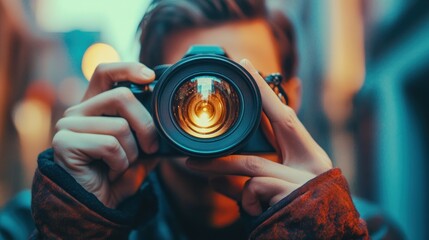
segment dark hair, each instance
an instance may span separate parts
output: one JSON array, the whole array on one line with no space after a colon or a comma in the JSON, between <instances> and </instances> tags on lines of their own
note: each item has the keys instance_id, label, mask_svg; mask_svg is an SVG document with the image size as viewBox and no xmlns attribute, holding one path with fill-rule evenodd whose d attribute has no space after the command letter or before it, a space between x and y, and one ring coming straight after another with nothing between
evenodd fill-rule
<instances>
[{"instance_id":1,"label":"dark hair","mask_svg":"<svg viewBox=\"0 0 429 240\"><path fill-rule=\"evenodd\" d=\"M295 75L297 63L295 40L293 28L289 20L280 12L268 11L264 0L154 0L150 5L139 26L141 32L140 39L141 47L139 61L153 68L153 67L164 63L162 57L164 56L162 51L163 39L173 32L187 28L200 27L206 27L233 21L257 19L265 19L271 27L274 36L278 44L279 55L281 59L283 73L287 79Z\"/></svg>"}]
</instances>

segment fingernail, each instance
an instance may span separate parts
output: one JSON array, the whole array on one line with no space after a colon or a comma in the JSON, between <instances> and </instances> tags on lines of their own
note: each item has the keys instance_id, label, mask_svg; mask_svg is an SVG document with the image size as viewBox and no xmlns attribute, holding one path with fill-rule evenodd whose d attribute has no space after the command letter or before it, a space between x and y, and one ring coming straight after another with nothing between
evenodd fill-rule
<instances>
[{"instance_id":1,"label":"fingernail","mask_svg":"<svg viewBox=\"0 0 429 240\"><path fill-rule=\"evenodd\" d=\"M247 59L243 59L242 62L242 63L245 67L246 68L250 71L248 72L257 72L257 71L254 67L252 63Z\"/></svg>"},{"instance_id":2,"label":"fingernail","mask_svg":"<svg viewBox=\"0 0 429 240\"><path fill-rule=\"evenodd\" d=\"M155 74L154 71L147 67L143 67L141 71L141 75L145 78L149 79L154 77Z\"/></svg>"},{"instance_id":3,"label":"fingernail","mask_svg":"<svg viewBox=\"0 0 429 240\"><path fill-rule=\"evenodd\" d=\"M240 63L242 65L245 67L249 66L248 65L249 60L248 62L248 60L244 58L244 59L241 60Z\"/></svg>"}]
</instances>

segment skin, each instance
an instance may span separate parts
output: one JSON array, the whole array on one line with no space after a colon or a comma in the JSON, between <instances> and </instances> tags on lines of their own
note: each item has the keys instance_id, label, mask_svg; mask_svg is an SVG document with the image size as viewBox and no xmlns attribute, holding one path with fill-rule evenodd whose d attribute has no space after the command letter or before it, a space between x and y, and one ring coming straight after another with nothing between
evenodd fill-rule
<instances>
[{"instance_id":1,"label":"skin","mask_svg":"<svg viewBox=\"0 0 429 240\"><path fill-rule=\"evenodd\" d=\"M111 89L113 82L127 80L140 84L152 82L155 76L152 70L139 63L117 63L101 65L97 68L81 103L68 109L56 126L57 130L53 140L54 160L74 177L86 190L96 195L99 200L109 207L114 208L124 199L134 194L147 175L157 164L161 164L161 172L168 189L173 196L183 217L210 227L219 228L232 223L239 217L236 201L241 201L243 208L251 215L258 215L264 210L263 206L271 206L314 177L332 168L332 164L328 156L312 138L297 117L295 111L299 104L299 81L295 77L283 85L291 100L290 106L284 106L256 70L264 73L281 72L279 57L276 53L276 43L265 21L259 20L242 22L228 23L210 28L190 29L175 33L168 37L164 49L164 58L166 63L174 63L182 57L191 44L215 44L223 46L232 59L238 62L251 73L258 85L262 96L264 115L263 125L267 136L277 149L277 153L269 156L255 156L233 155L206 161L199 161L195 159L163 159L149 158L141 159L138 155L139 148L148 153L156 152L158 145L155 127L148 111L137 101L129 90L125 88ZM137 140L131 133L131 128L136 132Z\"/></svg>"}]
</instances>

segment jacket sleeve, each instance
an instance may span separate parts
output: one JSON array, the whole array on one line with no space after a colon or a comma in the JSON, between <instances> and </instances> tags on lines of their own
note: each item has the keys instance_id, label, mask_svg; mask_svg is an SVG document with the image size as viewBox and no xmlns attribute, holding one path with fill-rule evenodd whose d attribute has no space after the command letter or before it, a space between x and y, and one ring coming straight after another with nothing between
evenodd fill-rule
<instances>
[{"instance_id":1,"label":"jacket sleeve","mask_svg":"<svg viewBox=\"0 0 429 240\"><path fill-rule=\"evenodd\" d=\"M126 239L134 226L150 219L155 215L157 207L156 203L156 199L149 183L145 182L142 187L136 195L126 200L116 209L110 209L105 206L92 194L88 192L82 187L63 169L53 162L53 150L48 150L39 155L38 164L38 168L35 173L32 189L32 213L36 226L36 230L30 238L35 239Z\"/></svg>"},{"instance_id":2,"label":"jacket sleeve","mask_svg":"<svg viewBox=\"0 0 429 240\"><path fill-rule=\"evenodd\" d=\"M293 192L285 198L262 214L253 223L253 229L250 235L250 239L369 239L367 227L365 223L360 217L352 201L347 182L339 169L332 169L311 180Z\"/></svg>"}]
</instances>

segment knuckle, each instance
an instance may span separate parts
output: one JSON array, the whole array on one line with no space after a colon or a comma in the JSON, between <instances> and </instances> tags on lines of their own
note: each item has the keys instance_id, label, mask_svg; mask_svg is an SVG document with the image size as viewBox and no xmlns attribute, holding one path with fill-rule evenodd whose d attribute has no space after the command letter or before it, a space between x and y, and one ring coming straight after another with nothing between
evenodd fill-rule
<instances>
[{"instance_id":1,"label":"knuckle","mask_svg":"<svg viewBox=\"0 0 429 240\"><path fill-rule=\"evenodd\" d=\"M58 149L61 145L61 141L59 137L59 135L61 131L58 132L58 133L54 135L52 142L52 147L54 150Z\"/></svg>"},{"instance_id":2,"label":"knuckle","mask_svg":"<svg viewBox=\"0 0 429 240\"><path fill-rule=\"evenodd\" d=\"M121 148L119 141L115 138L111 136L108 136L105 142L104 147L107 154L116 154L120 152Z\"/></svg>"},{"instance_id":3,"label":"knuckle","mask_svg":"<svg viewBox=\"0 0 429 240\"><path fill-rule=\"evenodd\" d=\"M291 128L295 128L297 123L297 117L296 113L293 109L288 106L283 106L285 114L284 120L284 124L288 127Z\"/></svg>"},{"instance_id":4,"label":"knuckle","mask_svg":"<svg viewBox=\"0 0 429 240\"><path fill-rule=\"evenodd\" d=\"M152 130L156 129L155 128L155 125L152 117L148 110L145 107L144 112L145 110L145 116L144 114L143 120L146 126Z\"/></svg>"},{"instance_id":5,"label":"knuckle","mask_svg":"<svg viewBox=\"0 0 429 240\"><path fill-rule=\"evenodd\" d=\"M68 132L64 130L59 130L54 136L52 142L52 148L57 151L62 151L65 146L65 143L67 143Z\"/></svg>"},{"instance_id":6,"label":"knuckle","mask_svg":"<svg viewBox=\"0 0 429 240\"><path fill-rule=\"evenodd\" d=\"M124 87L120 87L115 89L114 90L114 102L120 106L124 107L125 106L136 98L134 96L133 94L129 88Z\"/></svg>"},{"instance_id":7,"label":"knuckle","mask_svg":"<svg viewBox=\"0 0 429 240\"><path fill-rule=\"evenodd\" d=\"M141 124L137 125L135 131L142 134L143 135L147 138L153 138L157 135L155 135L156 131L156 127L150 114L148 114L140 120Z\"/></svg>"},{"instance_id":8,"label":"knuckle","mask_svg":"<svg viewBox=\"0 0 429 240\"><path fill-rule=\"evenodd\" d=\"M54 151L54 161L67 171L71 170L72 171L77 170L78 161L74 160L70 157L76 153L78 149L73 144L73 133L67 130L60 130L56 135L55 133L52 143L52 148Z\"/></svg>"},{"instance_id":9,"label":"knuckle","mask_svg":"<svg viewBox=\"0 0 429 240\"><path fill-rule=\"evenodd\" d=\"M247 157L244 160L245 168L249 170L251 172L260 172L263 167L263 162L262 162L255 158L249 156L245 156Z\"/></svg>"},{"instance_id":10,"label":"knuckle","mask_svg":"<svg viewBox=\"0 0 429 240\"><path fill-rule=\"evenodd\" d=\"M117 122L115 128L116 126L116 135L120 137L127 136L130 134L130 129L129 124L126 119L122 118L120 118L116 119Z\"/></svg>"}]
</instances>

